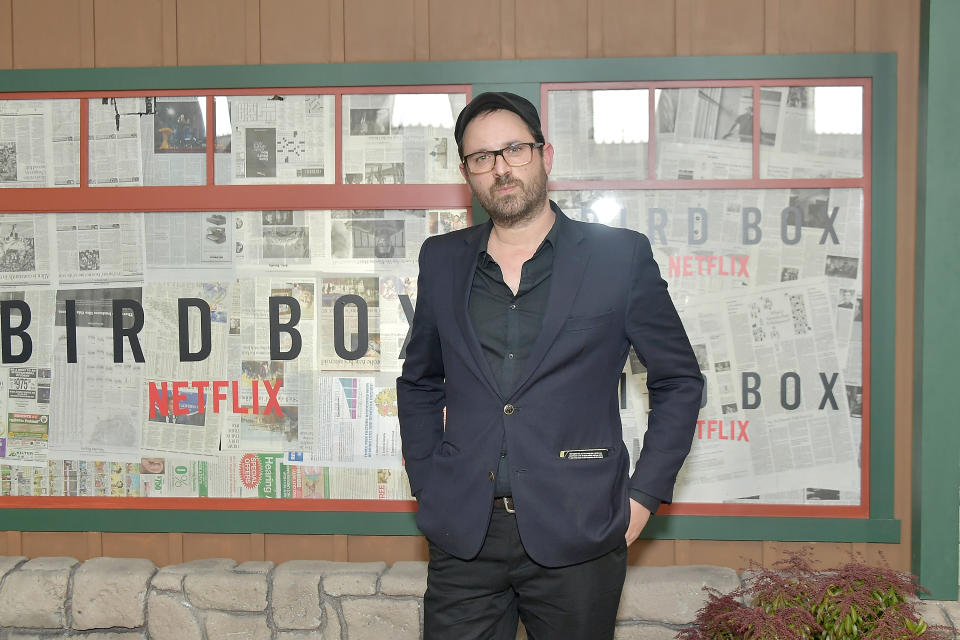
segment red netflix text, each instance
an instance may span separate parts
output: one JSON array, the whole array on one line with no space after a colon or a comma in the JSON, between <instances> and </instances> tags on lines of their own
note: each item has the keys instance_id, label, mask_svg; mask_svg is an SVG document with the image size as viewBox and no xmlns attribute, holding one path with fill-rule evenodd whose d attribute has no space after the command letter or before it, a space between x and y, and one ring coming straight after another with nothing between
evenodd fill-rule
<instances>
[{"instance_id":1,"label":"red netflix text","mask_svg":"<svg viewBox=\"0 0 960 640\"><path fill-rule=\"evenodd\" d=\"M698 439L711 439L738 441L750 441L746 430L749 424L749 420L737 420L699 419L697 422L697 435Z\"/></svg>"},{"instance_id":2,"label":"red netflix text","mask_svg":"<svg viewBox=\"0 0 960 640\"><path fill-rule=\"evenodd\" d=\"M750 277L748 270L748 255L729 255L725 256L711 255L682 255L682 256L669 256L669 277L702 275L737 276Z\"/></svg>"},{"instance_id":3,"label":"red netflix text","mask_svg":"<svg viewBox=\"0 0 960 640\"><path fill-rule=\"evenodd\" d=\"M159 386L154 382L148 382L149 404L149 417L176 415L185 415L192 412L190 408L183 405L189 401L185 389L192 389L196 391L196 413L206 413L206 390L210 389L211 395L212 413L221 412L221 402L230 399L232 412L236 414L257 414L266 415L272 412L279 417L283 416L278 399L278 395L282 386L282 380L278 380L273 386L267 379L262 381L263 387L269 397L261 412L259 392L260 379L251 381L252 399L252 406L240 406L240 381L215 380L217 381L175 381L171 383L161 382Z\"/></svg>"}]
</instances>

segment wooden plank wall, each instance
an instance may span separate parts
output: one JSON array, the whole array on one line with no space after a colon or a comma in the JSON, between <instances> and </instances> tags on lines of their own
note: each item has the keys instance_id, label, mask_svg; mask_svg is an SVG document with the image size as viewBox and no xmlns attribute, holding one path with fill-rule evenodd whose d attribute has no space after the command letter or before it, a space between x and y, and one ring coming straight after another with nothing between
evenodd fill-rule
<instances>
[{"instance_id":1,"label":"wooden plank wall","mask_svg":"<svg viewBox=\"0 0 960 640\"><path fill-rule=\"evenodd\" d=\"M896 515L904 524L901 544L816 544L816 555L826 566L855 554L902 569L909 569L911 452L916 216L917 99L921 0L541 0L224 0L0 0L0 69L83 67L221 65L494 59L882 52L898 53L898 129L896 379ZM67 555L82 559L100 555L146 557L161 565L206 557L282 561L294 558L324 558L340 560L426 559L426 545L421 538L329 535L49 533L0 531L0 555ZM774 542L646 541L631 548L631 562L651 565L714 564L740 568L753 561L768 565L798 545Z\"/></svg>"}]
</instances>

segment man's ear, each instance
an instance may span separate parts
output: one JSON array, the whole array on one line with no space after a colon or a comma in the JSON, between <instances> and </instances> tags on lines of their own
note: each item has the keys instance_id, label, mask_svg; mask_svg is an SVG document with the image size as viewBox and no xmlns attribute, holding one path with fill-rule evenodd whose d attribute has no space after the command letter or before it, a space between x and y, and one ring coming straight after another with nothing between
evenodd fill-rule
<instances>
[{"instance_id":1,"label":"man's ear","mask_svg":"<svg viewBox=\"0 0 960 640\"><path fill-rule=\"evenodd\" d=\"M461 162L459 165L459 169L461 174L465 181L468 180L467 176L467 172L464 163Z\"/></svg>"},{"instance_id":2,"label":"man's ear","mask_svg":"<svg viewBox=\"0 0 960 640\"><path fill-rule=\"evenodd\" d=\"M552 169L554 154L554 148L551 143L545 142L543 147L541 149L544 168L546 174L549 175Z\"/></svg>"}]
</instances>

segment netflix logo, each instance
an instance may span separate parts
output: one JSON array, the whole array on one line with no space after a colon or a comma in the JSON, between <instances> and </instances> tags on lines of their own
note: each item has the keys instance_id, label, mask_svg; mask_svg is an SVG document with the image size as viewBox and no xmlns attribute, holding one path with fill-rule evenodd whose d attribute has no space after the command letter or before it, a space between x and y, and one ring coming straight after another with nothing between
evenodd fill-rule
<instances>
[{"instance_id":1,"label":"netflix logo","mask_svg":"<svg viewBox=\"0 0 960 640\"><path fill-rule=\"evenodd\" d=\"M267 379L261 382L268 396L268 400L261 410L259 389L261 381L256 379L251 382L252 406L240 406L240 381L215 380L217 381L186 381L162 382L158 385L154 382L148 382L149 410L149 418L181 416L193 413L206 413L206 390L210 388L212 412L218 414L221 410L221 404L228 405L233 414L254 414L283 416L278 399L278 395L282 386L282 379L272 385Z\"/></svg>"}]
</instances>

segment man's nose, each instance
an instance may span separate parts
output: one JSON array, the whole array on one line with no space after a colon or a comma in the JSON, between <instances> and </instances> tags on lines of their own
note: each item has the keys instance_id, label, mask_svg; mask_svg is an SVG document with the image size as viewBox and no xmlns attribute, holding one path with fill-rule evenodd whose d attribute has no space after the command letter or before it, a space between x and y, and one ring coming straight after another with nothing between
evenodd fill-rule
<instances>
[{"instance_id":1,"label":"man's nose","mask_svg":"<svg viewBox=\"0 0 960 640\"><path fill-rule=\"evenodd\" d=\"M511 172L512 168L506 161L502 153L495 156L495 163L493 169L494 174L499 176L508 174Z\"/></svg>"}]
</instances>

